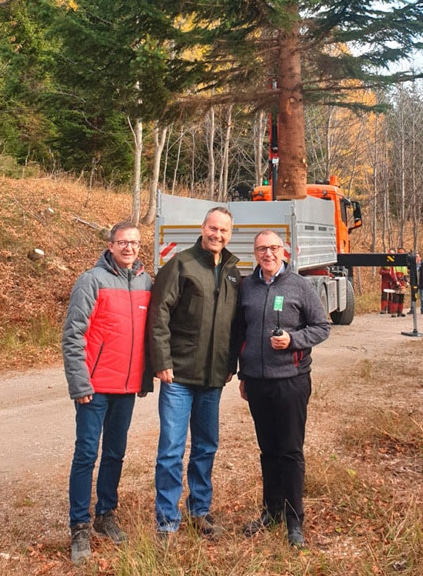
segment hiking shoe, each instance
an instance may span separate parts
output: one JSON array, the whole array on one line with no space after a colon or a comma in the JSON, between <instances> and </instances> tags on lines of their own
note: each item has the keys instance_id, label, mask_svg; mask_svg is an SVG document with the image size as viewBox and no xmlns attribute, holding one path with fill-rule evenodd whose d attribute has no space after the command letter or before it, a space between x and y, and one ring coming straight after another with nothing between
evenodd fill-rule
<instances>
[{"instance_id":1,"label":"hiking shoe","mask_svg":"<svg viewBox=\"0 0 423 576\"><path fill-rule=\"evenodd\" d=\"M291 546L298 548L304 548L306 544L304 536L301 527L294 527L288 529L288 541Z\"/></svg>"},{"instance_id":2,"label":"hiking shoe","mask_svg":"<svg viewBox=\"0 0 423 576\"><path fill-rule=\"evenodd\" d=\"M221 537L224 531L223 527L216 524L210 514L207 514L203 516L192 516L192 524L196 531L200 534L212 539Z\"/></svg>"},{"instance_id":3,"label":"hiking shoe","mask_svg":"<svg viewBox=\"0 0 423 576\"><path fill-rule=\"evenodd\" d=\"M244 526L243 533L245 537L251 537L258 533L271 528L281 523L281 519L280 515L273 516L266 510L264 510L259 518L251 521Z\"/></svg>"},{"instance_id":4,"label":"hiking shoe","mask_svg":"<svg viewBox=\"0 0 423 576\"><path fill-rule=\"evenodd\" d=\"M110 511L103 515L97 515L94 520L93 526L95 530L100 536L105 537L109 537L115 544L119 545L128 540L127 534L121 529L117 523L112 509Z\"/></svg>"},{"instance_id":5,"label":"hiking shoe","mask_svg":"<svg viewBox=\"0 0 423 576\"><path fill-rule=\"evenodd\" d=\"M90 557L91 557L91 553L89 533L89 524L83 523L79 523L71 527L71 560L73 563L78 565Z\"/></svg>"},{"instance_id":6,"label":"hiking shoe","mask_svg":"<svg viewBox=\"0 0 423 576\"><path fill-rule=\"evenodd\" d=\"M165 549L169 547L175 542L177 533L176 531L168 531L158 530L156 533L157 539L161 546Z\"/></svg>"}]
</instances>

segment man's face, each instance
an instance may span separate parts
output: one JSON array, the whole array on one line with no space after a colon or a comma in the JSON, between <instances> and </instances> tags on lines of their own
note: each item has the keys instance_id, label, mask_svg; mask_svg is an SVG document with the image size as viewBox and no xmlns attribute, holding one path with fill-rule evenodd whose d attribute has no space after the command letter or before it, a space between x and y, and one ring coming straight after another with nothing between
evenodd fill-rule
<instances>
[{"instance_id":1,"label":"man's face","mask_svg":"<svg viewBox=\"0 0 423 576\"><path fill-rule=\"evenodd\" d=\"M108 244L109 249L112 254L114 260L119 267L125 269L125 268L130 269L133 265L138 256L140 244L140 235L138 229L134 228L130 228L122 230L118 230L115 235L114 241Z\"/></svg>"},{"instance_id":2,"label":"man's face","mask_svg":"<svg viewBox=\"0 0 423 576\"><path fill-rule=\"evenodd\" d=\"M275 233L271 232L271 233L260 234L256 240L254 248L256 260L260 266L265 277L272 277L278 272L282 264L283 254L283 242Z\"/></svg>"},{"instance_id":3,"label":"man's face","mask_svg":"<svg viewBox=\"0 0 423 576\"><path fill-rule=\"evenodd\" d=\"M202 225L201 229L202 235L202 240L201 244L203 249L215 254L219 254L230 241L232 232L232 221L230 216L219 211L215 211L210 214L207 219Z\"/></svg>"}]
</instances>

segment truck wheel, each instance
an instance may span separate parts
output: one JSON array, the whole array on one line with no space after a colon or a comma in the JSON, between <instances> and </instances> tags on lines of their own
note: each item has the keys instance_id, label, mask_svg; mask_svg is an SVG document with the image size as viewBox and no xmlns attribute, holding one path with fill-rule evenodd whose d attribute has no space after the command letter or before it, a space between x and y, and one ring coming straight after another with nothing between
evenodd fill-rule
<instances>
[{"instance_id":1,"label":"truck wheel","mask_svg":"<svg viewBox=\"0 0 423 576\"><path fill-rule=\"evenodd\" d=\"M333 324L340 325L350 325L352 322L354 317L355 309L354 292L353 287L350 281L347 281L346 290L346 307L342 312L335 311L330 314Z\"/></svg>"}]
</instances>

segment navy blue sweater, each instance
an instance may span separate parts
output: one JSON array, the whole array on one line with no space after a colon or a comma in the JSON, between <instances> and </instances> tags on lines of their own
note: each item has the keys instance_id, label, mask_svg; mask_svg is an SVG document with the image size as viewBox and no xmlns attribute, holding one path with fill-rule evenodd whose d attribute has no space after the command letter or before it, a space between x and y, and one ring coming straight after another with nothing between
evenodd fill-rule
<instances>
[{"instance_id":1,"label":"navy blue sweater","mask_svg":"<svg viewBox=\"0 0 423 576\"><path fill-rule=\"evenodd\" d=\"M270 379L288 378L309 372L311 368L311 348L328 338L330 330L330 324L316 291L307 279L293 272L288 264L285 264L285 271L276 277L273 283L268 285L259 275L259 266L242 282L240 295L239 314L240 339L243 344L240 356L240 365L239 378ZM271 346L270 339L273 331L278 325L291 336L290 346L284 350L274 350Z\"/></svg>"}]
</instances>

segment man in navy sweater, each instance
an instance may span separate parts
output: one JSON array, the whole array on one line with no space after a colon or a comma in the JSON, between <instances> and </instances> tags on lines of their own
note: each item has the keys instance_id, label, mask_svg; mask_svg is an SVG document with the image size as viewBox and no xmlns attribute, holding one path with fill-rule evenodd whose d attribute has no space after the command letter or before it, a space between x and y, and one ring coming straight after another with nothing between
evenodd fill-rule
<instances>
[{"instance_id":1,"label":"man in navy sweater","mask_svg":"<svg viewBox=\"0 0 423 576\"><path fill-rule=\"evenodd\" d=\"M263 509L260 517L248 523L243 532L247 537L285 521L290 544L302 548L305 544L302 528L304 515L303 504L303 494L305 467L303 448L308 401L311 393L311 351L313 346L323 341L329 336L330 324L316 291L308 280L293 272L289 264L283 261L283 241L273 230L264 230L255 236L254 251L258 264L252 275L246 278L241 286L239 313L239 334L242 347L239 376L241 396L248 401L255 426L260 451L263 485Z\"/></svg>"}]
</instances>

